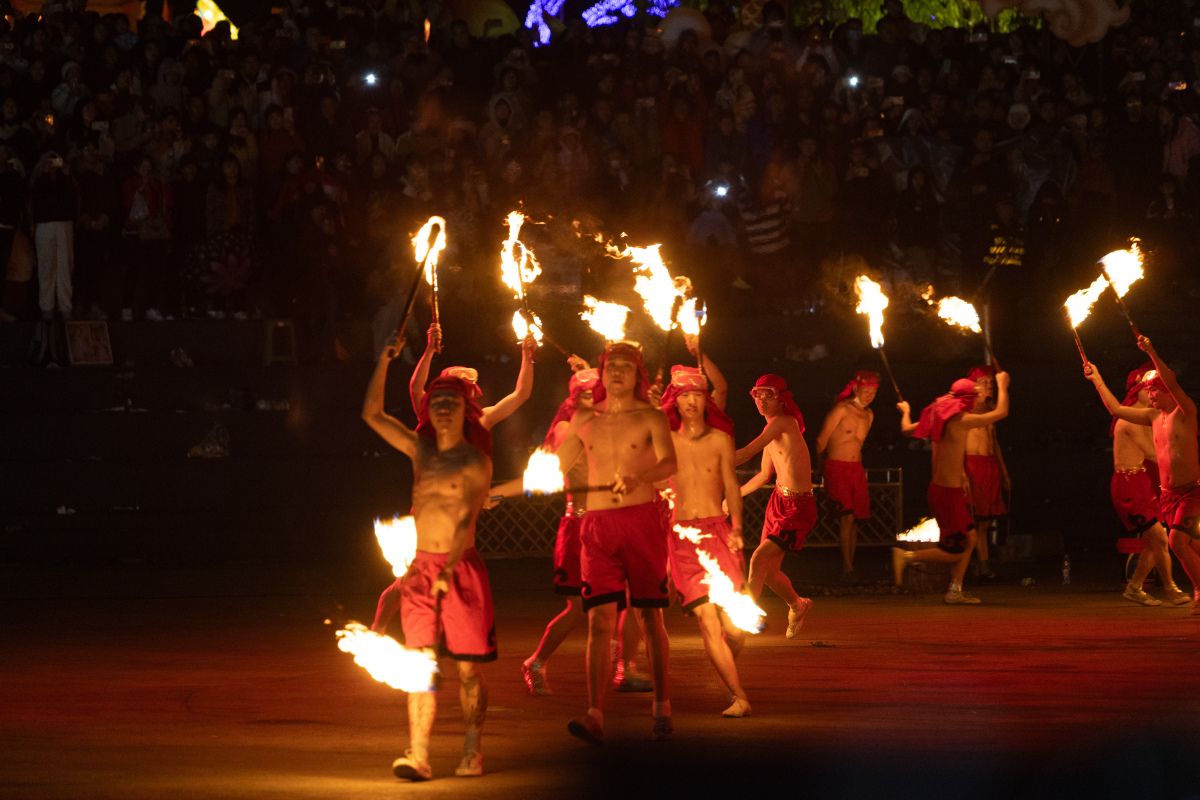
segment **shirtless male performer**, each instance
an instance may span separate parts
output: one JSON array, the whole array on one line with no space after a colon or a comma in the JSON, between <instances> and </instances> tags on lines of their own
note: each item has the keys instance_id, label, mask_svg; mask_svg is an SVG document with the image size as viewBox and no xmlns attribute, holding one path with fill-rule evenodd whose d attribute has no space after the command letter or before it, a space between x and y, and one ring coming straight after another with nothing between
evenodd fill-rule
<instances>
[{"instance_id":1,"label":"shirtless male performer","mask_svg":"<svg viewBox=\"0 0 1200 800\"><path fill-rule=\"evenodd\" d=\"M799 553L817 520L816 506L812 491L810 452L803 437L805 429L803 418L783 377L767 373L758 379L750 393L766 423L761 433L751 442L736 452L735 464L739 466L762 452L760 471L740 488L740 494L744 497L762 487L775 477L775 485L767 505L760 543L751 557L748 584L750 594L757 601L765 584L784 600L789 608L786 638L795 639L812 604L812 599L800 597L781 567L787 552Z\"/></svg>"},{"instance_id":2,"label":"shirtless male performer","mask_svg":"<svg viewBox=\"0 0 1200 800\"><path fill-rule=\"evenodd\" d=\"M399 581L400 608L407 648L438 648L439 653L456 661L460 683L459 695L466 732L463 757L454 774L461 776L483 775L480 740L487 704L487 691L479 663L497 659L492 598L486 567L474 546L477 517L487 497L492 471L490 433L482 426L474 388L461 378L440 377L432 382L422 400L415 432L384 411L384 394L388 367L403 345L388 345L382 352L368 386L362 409L363 418L384 440L414 461L412 508L417 534L417 551L411 567ZM432 778L428 748L436 710L435 691L409 693L408 700L410 748L392 763L395 776L418 782Z\"/></svg>"},{"instance_id":3,"label":"shirtless male performer","mask_svg":"<svg viewBox=\"0 0 1200 800\"><path fill-rule=\"evenodd\" d=\"M979 604L979 598L962 591L962 583L974 546L977 533L968 500L964 461L967 433L972 429L986 427L1006 417L1009 410L1009 373L1001 372L994 377L999 393L993 410L983 412L984 396L975 381L960 378L952 384L950 393L939 397L923 410L917 424L912 424L910 405L904 400L896 404L902 413L901 430L904 435L932 439L932 476L927 495L930 508L939 528L939 542L936 546L915 551L892 548L893 569L896 586L902 585L904 571L911 562L951 562L950 584L943 601L948 604Z\"/></svg>"},{"instance_id":4,"label":"shirtless male performer","mask_svg":"<svg viewBox=\"0 0 1200 800\"><path fill-rule=\"evenodd\" d=\"M862 446L873 422L873 412L869 407L876 396L880 379L878 372L859 370L838 396L834 406L826 416L816 442L817 455L825 457L822 466L825 494L833 506L838 520L844 582L854 582L853 565L857 539L856 521L870 518L871 514L866 473L862 463Z\"/></svg>"},{"instance_id":5,"label":"shirtless male performer","mask_svg":"<svg viewBox=\"0 0 1200 800\"><path fill-rule=\"evenodd\" d=\"M488 431L497 424L510 416L526 402L532 394L533 382L533 355L536 350L536 341L528 336L522 344L522 360L515 390L494 405L483 408L480 423ZM419 360L409 381L409 393L414 411L419 412L424 398L433 354L441 351L441 327L436 323L429 326L426 347ZM377 603L377 610L370 629L383 634L399 607L401 579L397 579L382 592ZM473 400L477 405L483 394L477 385L478 373L471 367L455 366L444 369L438 378L453 377L464 381L472 388Z\"/></svg>"},{"instance_id":6,"label":"shirtless male performer","mask_svg":"<svg viewBox=\"0 0 1200 800\"><path fill-rule=\"evenodd\" d=\"M733 699L722 715L733 719L751 715L751 707L739 678L735 660L745 643L745 633L733 625L725 613L709 601L706 572L697 555L700 550L710 555L738 590L742 589L744 569L742 529L742 502L734 466L733 422L708 393L708 378L699 368L677 365L671 368L671 380L660 403L671 427L678 468L670 483L674 496L670 552L671 575L684 610L696 614L706 654ZM701 541L688 540L679 534L678 528L695 529ZM728 507L728 518L722 503Z\"/></svg>"},{"instance_id":7,"label":"shirtless male performer","mask_svg":"<svg viewBox=\"0 0 1200 800\"><path fill-rule=\"evenodd\" d=\"M1151 428L1155 453L1162 484L1157 518L1169 531L1170 548L1179 559L1195 590L1192 605L1192 615L1200 612L1200 551L1200 465L1197 453L1196 405L1180 388L1174 372L1162 362L1148 338L1140 336L1137 343L1151 358L1155 372L1145 374L1141 380L1150 408L1122 405L1107 387L1095 366L1089 363L1084 366L1084 374L1095 386L1108 412L1121 421ZM1170 559L1155 553L1155 565L1159 566L1168 602L1176 606L1178 594L1183 594L1170 578L1170 571L1163 572L1161 568ZM1131 448L1123 448L1122 456L1130 461L1141 456ZM1140 602L1144 602L1130 591L1131 580L1124 597ZM1116 431L1114 433L1114 468L1118 464ZM1114 475L1114 504L1116 500L1116 475Z\"/></svg>"},{"instance_id":8,"label":"shirtless male performer","mask_svg":"<svg viewBox=\"0 0 1200 800\"><path fill-rule=\"evenodd\" d=\"M975 552L978 556L978 578L991 581L996 578L989 559L989 536L998 524L998 519L1008 512L1002 492L1010 488L1009 475L997 440L995 424L979 428L972 428L967 431L965 468L969 484L972 509L977 528ZM975 366L968 372L967 379L974 381L983 395L985 412L994 402L994 368L989 366Z\"/></svg>"},{"instance_id":9,"label":"shirtless male performer","mask_svg":"<svg viewBox=\"0 0 1200 800\"><path fill-rule=\"evenodd\" d=\"M482 425L489 430L514 413L532 396L534 380L534 356L537 346L532 336L527 336L522 343L522 357L514 391L494 404L483 408ZM409 383L409 392L413 410L419 409L428 383L432 357L442 349L442 332L439 324L430 324L427 336L427 344L415 367ZM441 376L461 377L475 387L476 397L481 399L482 393L477 387L478 373L474 368L462 366L451 366L442 371Z\"/></svg>"},{"instance_id":10,"label":"shirtless male performer","mask_svg":"<svg viewBox=\"0 0 1200 800\"><path fill-rule=\"evenodd\" d=\"M642 617L654 685L653 737L663 741L673 732L668 691L668 640L661 611L670 603L667 588L667 534L654 483L664 481L676 472L676 458L666 417L648 401L649 382L639 344L629 342L610 342L598 362L601 382L593 389L593 407L576 411L559 452L561 462L571 464L581 451L586 457L589 480L593 485L613 480L612 489L588 492L580 536L582 604L588 616L587 676L588 713L567 723L570 734L596 745L604 741L604 697L611 673L610 643L619 608L625 604L627 585L629 601Z\"/></svg>"}]
</instances>

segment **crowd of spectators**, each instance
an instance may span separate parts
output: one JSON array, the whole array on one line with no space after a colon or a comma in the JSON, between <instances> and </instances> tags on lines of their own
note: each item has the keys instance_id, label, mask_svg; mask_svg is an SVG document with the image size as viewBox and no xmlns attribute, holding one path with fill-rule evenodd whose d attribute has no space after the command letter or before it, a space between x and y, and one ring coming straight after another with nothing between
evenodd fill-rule
<instances>
[{"instance_id":1,"label":"crowd of spectators","mask_svg":"<svg viewBox=\"0 0 1200 800\"><path fill-rule=\"evenodd\" d=\"M1097 45L1072 49L1035 23L1008 32L931 28L908 17L900 0L883 0L883 17L870 32L857 20L797 24L774 2L747 28L729 4L709 3L703 24L681 25L641 17L598 29L568 18L549 46L536 47L528 30L477 38L447 11L382 0L296 0L232 38L226 23L201 36L200 18L99 16L72 0L25 17L10 10L0 25L0 251L8 254L2 317L161 319L184 316L288 316L300 319L316 352L330 352L341 320L369 321L397 281L391 265L423 219L434 212L449 219L456 264L492 275L505 214L522 202L532 217L587 221L597 229L659 242L712 285L749 292L806 291L820 280L822 264L852 253L903 276L975 291L995 266L994 287L1022 269L1044 283L1071 279L1068 253L1090 253L1115 235L1141 234L1186 257L1200 189L1198 105L1200 82L1200 9L1195 2L1136 4L1132 20Z\"/></svg>"}]
</instances>

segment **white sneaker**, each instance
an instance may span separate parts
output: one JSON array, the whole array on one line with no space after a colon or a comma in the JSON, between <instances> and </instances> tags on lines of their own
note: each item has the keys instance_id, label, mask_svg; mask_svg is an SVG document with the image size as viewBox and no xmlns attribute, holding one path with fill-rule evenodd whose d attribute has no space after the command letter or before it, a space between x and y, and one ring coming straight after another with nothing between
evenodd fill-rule
<instances>
[{"instance_id":1,"label":"white sneaker","mask_svg":"<svg viewBox=\"0 0 1200 800\"><path fill-rule=\"evenodd\" d=\"M164 317L157 309L151 308L145 312L145 320L153 322L160 322L164 321Z\"/></svg>"}]
</instances>

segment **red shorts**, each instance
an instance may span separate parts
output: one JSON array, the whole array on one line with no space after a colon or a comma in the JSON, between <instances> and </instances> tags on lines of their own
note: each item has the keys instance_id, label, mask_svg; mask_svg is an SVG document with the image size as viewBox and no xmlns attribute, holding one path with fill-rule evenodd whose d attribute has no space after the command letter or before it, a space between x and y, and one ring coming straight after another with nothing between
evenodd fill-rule
<instances>
[{"instance_id":1,"label":"red shorts","mask_svg":"<svg viewBox=\"0 0 1200 800\"><path fill-rule=\"evenodd\" d=\"M727 518L720 516L676 522L679 526L699 529L705 536L698 545L682 538L672 528L670 551L671 575L685 611L689 611L709 601L705 569L700 563L697 551L702 550L714 558L723 573L729 578L736 590L740 591L743 585L744 565L743 553L730 547L731 529Z\"/></svg>"},{"instance_id":2,"label":"red shorts","mask_svg":"<svg viewBox=\"0 0 1200 800\"><path fill-rule=\"evenodd\" d=\"M1135 535L1140 534L1158 522L1159 502L1149 474L1145 470L1137 472L1113 472L1110 484L1110 491L1113 506L1127 533Z\"/></svg>"},{"instance_id":3,"label":"red shorts","mask_svg":"<svg viewBox=\"0 0 1200 800\"><path fill-rule=\"evenodd\" d=\"M871 514L866 472L861 462L828 460L824 464L824 483L825 495L834 507L834 514L839 517L853 514L855 519L869 519Z\"/></svg>"},{"instance_id":4,"label":"red shorts","mask_svg":"<svg viewBox=\"0 0 1200 800\"><path fill-rule=\"evenodd\" d=\"M1001 516L1007 513L1007 508L1002 495L1002 473L999 460L995 456L979 455L966 455L965 466L971 489L971 503L975 519L986 520Z\"/></svg>"},{"instance_id":5,"label":"red shorts","mask_svg":"<svg viewBox=\"0 0 1200 800\"><path fill-rule=\"evenodd\" d=\"M579 596L581 587L580 546L580 533L582 518L570 513L563 516L557 531L554 552L554 590L557 595Z\"/></svg>"},{"instance_id":6,"label":"red shorts","mask_svg":"<svg viewBox=\"0 0 1200 800\"><path fill-rule=\"evenodd\" d=\"M928 503L940 530L938 548L952 554L961 554L966 551L968 540L968 532L974 529L974 522L969 505L966 491L960 487L946 487L930 482L927 495Z\"/></svg>"},{"instance_id":7,"label":"red shorts","mask_svg":"<svg viewBox=\"0 0 1200 800\"><path fill-rule=\"evenodd\" d=\"M401 581L401 620L406 646L410 648L437 647L439 654L461 661L487 662L497 659L493 604L487 572L483 560L474 548L469 548L463 555L452 575L449 592L438 601L432 594L432 587L448 558L448 554L418 551L409 572Z\"/></svg>"},{"instance_id":8,"label":"red shorts","mask_svg":"<svg viewBox=\"0 0 1200 800\"><path fill-rule=\"evenodd\" d=\"M1200 539L1200 482L1194 482L1178 489L1173 489L1165 486L1161 487L1161 520L1171 530L1179 530L1194 539Z\"/></svg>"},{"instance_id":9,"label":"red shorts","mask_svg":"<svg viewBox=\"0 0 1200 800\"><path fill-rule=\"evenodd\" d=\"M762 537L771 541L786 551L798 552L802 549L807 536L817 522L817 512L815 499L811 492L785 495L777 489L772 492L766 508L762 532Z\"/></svg>"},{"instance_id":10,"label":"red shorts","mask_svg":"<svg viewBox=\"0 0 1200 800\"><path fill-rule=\"evenodd\" d=\"M667 567L668 556L667 533L659 504L653 501L642 504L614 509L586 511L581 524L581 585L582 605L585 610L610 602L616 602L621 609L625 607L627 586L630 603L635 607L664 608L668 606Z\"/></svg>"}]
</instances>

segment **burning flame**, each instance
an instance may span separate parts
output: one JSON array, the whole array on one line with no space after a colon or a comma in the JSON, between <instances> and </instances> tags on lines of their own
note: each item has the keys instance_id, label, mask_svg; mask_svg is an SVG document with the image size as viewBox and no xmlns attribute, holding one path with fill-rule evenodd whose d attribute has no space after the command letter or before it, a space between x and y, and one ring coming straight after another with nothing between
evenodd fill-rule
<instances>
[{"instance_id":1,"label":"burning flame","mask_svg":"<svg viewBox=\"0 0 1200 800\"><path fill-rule=\"evenodd\" d=\"M867 315L869 322L872 347L877 349L882 347L884 343L882 328L884 320L883 310L888 306L889 302L880 285L865 275L861 275L856 278L855 287L859 299L856 309L856 313Z\"/></svg>"},{"instance_id":2,"label":"burning flame","mask_svg":"<svg viewBox=\"0 0 1200 800\"><path fill-rule=\"evenodd\" d=\"M705 324L707 315L706 306L694 297L690 297L684 301L679 311L678 320L680 328L685 335L698 336L702 328Z\"/></svg>"},{"instance_id":3,"label":"burning flame","mask_svg":"<svg viewBox=\"0 0 1200 800\"><path fill-rule=\"evenodd\" d=\"M633 263L633 272L635 280L634 290L642 298L644 309L658 327L664 331L669 331L673 326L672 312L676 310L676 299L682 297L661 256L661 244L654 244L646 247L628 246L623 250L618 250L610 244L608 251L620 258L629 258Z\"/></svg>"},{"instance_id":4,"label":"burning flame","mask_svg":"<svg viewBox=\"0 0 1200 800\"><path fill-rule=\"evenodd\" d=\"M414 255L417 263L425 262L425 280L432 285L436 279L434 274L440 254L445 248L447 244L446 225L444 218L437 216L431 216L418 232L411 240L414 248ZM438 232L434 241L430 244L430 238L434 224L438 226Z\"/></svg>"},{"instance_id":5,"label":"burning flame","mask_svg":"<svg viewBox=\"0 0 1200 800\"><path fill-rule=\"evenodd\" d=\"M700 541L712 537L695 528L676 525L674 529L679 537L695 545L698 559L706 574L703 580L709 587L709 600L724 610L732 623L741 630L754 634L761 632L765 623L765 613L750 596L736 590L732 581L721 569L717 560L700 546Z\"/></svg>"},{"instance_id":6,"label":"burning flame","mask_svg":"<svg viewBox=\"0 0 1200 800\"><path fill-rule=\"evenodd\" d=\"M431 21L427 18L426 18L423 25L424 31L424 41L427 45L430 39L431 29Z\"/></svg>"},{"instance_id":7,"label":"burning flame","mask_svg":"<svg viewBox=\"0 0 1200 800\"><path fill-rule=\"evenodd\" d=\"M1143 260L1138 244L1138 240L1134 239L1129 249L1119 250L1111 252L1100 259L1105 275L1110 282L1117 296L1124 298L1133 283L1144 277Z\"/></svg>"},{"instance_id":8,"label":"burning flame","mask_svg":"<svg viewBox=\"0 0 1200 800\"><path fill-rule=\"evenodd\" d=\"M371 631L361 623L351 622L335 633L339 650L353 655L355 663L366 670L375 680L405 692L425 692L434 690L434 677L438 672L437 660L431 650L415 650L406 648L389 636Z\"/></svg>"},{"instance_id":9,"label":"burning flame","mask_svg":"<svg viewBox=\"0 0 1200 800\"><path fill-rule=\"evenodd\" d=\"M1100 276L1087 288L1071 295L1064 304L1072 327L1077 327L1089 316L1094 305L1109 284L1105 277Z\"/></svg>"},{"instance_id":10,"label":"burning flame","mask_svg":"<svg viewBox=\"0 0 1200 800\"><path fill-rule=\"evenodd\" d=\"M590 327L607 341L617 341L625 338L625 328L630 309L622 305L601 300L586 294L583 299L585 310L580 312L580 316Z\"/></svg>"},{"instance_id":11,"label":"burning flame","mask_svg":"<svg viewBox=\"0 0 1200 800\"><path fill-rule=\"evenodd\" d=\"M527 494L551 494L563 491L565 485L558 456L542 448L538 448L531 455L523 475L523 491Z\"/></svg>"},{"instance_id":12,"label":"burning flame","mask_svg":"<svg viewBox=\"0 0 1200 800\"><path fill-rule=\"evenodd\" d=\"M500 255L501 261L501 280L513 293L513 297L518 300L523 300L525 296L524 289L540 275L542 271L532 252L520 241L519 236L526 218L520 211L513 210L507 215L508 237L503 243Z\"/></svg>"},{"instance_id":13,"label":"burning flame","mask_svg":"<svg viewBox=\"0 0 1200 800\"><path fill-rule=\"evenodd\" d=\"M968 329L976 333L982 333L979 316L974 306L970 303L958 297L950 296L937 301L938 316L950 324Z\"/></svg>"},{"instance_id":14,"label":"burning flame","mask_svg":"<svg viewBox=\"0 0 1200 800\"><path fill-rule=\"evenodd\" d=\"M916 526L906 531L897 534L896 539L899 542L937 542L940 538L940 529L935 520L930 518L924 518Z\"/></svg>"},{"instance_id":15,"label":"burning flame","mask_svg":"<svg viewBox=\"0 0 1200 800\"><path fill-rule=\"evenodd\" d=\"M415 557L417 548L417 535L414 518L410 516L397 516L387 521L376 519L374 524L376 536L384 557L391 564L395 578L404 576Z\"/></svg>"},{"instance_id":16,"label":"burning flame","mask_svg":"<svg viewBox=\"0 0 1200 800\"><path fill-rule=\"evenodd\" d=\"M531 328L522 311L518 310L514 312L512 320L512 327L517 339L518 343L523 342L530 332ZM540 347L544 337L541 320L535 313L530 312L533 321L532 332L535 341Z\"/></svg>"}]
</instances>

